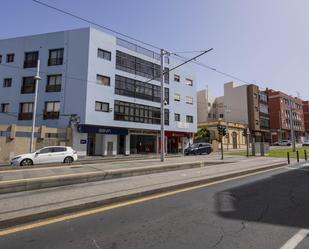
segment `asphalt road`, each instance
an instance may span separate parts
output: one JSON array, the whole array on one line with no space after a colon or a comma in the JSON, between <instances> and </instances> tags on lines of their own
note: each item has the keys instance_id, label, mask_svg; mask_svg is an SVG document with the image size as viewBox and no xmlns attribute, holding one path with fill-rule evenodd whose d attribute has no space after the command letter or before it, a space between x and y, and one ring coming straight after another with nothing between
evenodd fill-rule
<instances>
[{"instance_id":1,"label":"asphalt road","mask_svg":"<svg viewBox=\"0 0 309 249\"><path fill-rule=\"evenodd\" d=\"M103 249L155 249L210 248L231 249L235 248L248 249L258 248L263 249L283 249L296 248L309 248L309 207L309 168L304 167L300 169L286 168L223 183L216 184L202 188L115 209L108 211L61 222L0 237L0 249L80 249L97 248Z\"/></svg>"}]
</instances>

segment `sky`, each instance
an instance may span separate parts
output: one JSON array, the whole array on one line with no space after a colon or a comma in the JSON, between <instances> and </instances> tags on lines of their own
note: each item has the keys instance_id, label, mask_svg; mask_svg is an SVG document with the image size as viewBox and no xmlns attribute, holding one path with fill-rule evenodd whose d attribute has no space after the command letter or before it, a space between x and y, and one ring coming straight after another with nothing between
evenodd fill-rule
<instances>
[{"instance_id":1,"label":"sky","mask_svg":"<svg viewBox=\"0 0 309 249\"><path fill-rule=\"evenodd\" d=\"M159 0L153 1L139 0L43 0L43 2L68 11L113 29L172 52L214 49L199 59L203 63L229 74L233 75L247 82L256 84L263 88L271 88L282 91L295 96L299 95L304 99L309 99L309 13L309 0L176 0ZM1 8L0 39L90 26L90 24L65 15L37 4L30 0L0 0ZM234 79L196 65L192 64L197 76L197 89L203 89L208 85L211 95L218 96L223 94L223 84ZM183 55L192 58L196 53Z\"/></svg>"}]
</instances>

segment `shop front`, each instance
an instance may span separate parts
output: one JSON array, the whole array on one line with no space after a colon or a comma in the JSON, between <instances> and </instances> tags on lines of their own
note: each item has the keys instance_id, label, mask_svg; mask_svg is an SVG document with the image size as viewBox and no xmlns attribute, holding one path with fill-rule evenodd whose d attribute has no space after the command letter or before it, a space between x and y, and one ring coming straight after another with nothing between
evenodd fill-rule
<instances>
[{"instance_id":1,"label":"shop front","mask_svg":"<svg viewBox=\"0 0 309 249\"><path fill-rule=\"evenodd\" d=\"M183 151L189 144L192 139L193 135L192 133L184 132L177 132L171 131L167 131L166 130L165 135L167 139L167 153L177 154L178 153L183 153Z\"/></svg>"},{"instance_id":2,"label":"shop front","mask_svg":"<svg viewBox=\"0 0 309 249\"><path fill-rule=\"evenodd\" d=\"M124 128L114 127L109 127L89 125L82 124L77 126L77 131L82 134L86 134L85 139L80 140L80 144L81 143L85 144L87 153L86 154L90 156L98 155L107 156L114 156L118 154L122 154L127 155L131 152L129 152L130 139L128 133L128 129Z\"/></svg>"},{"instance_id":3,"label":"shop front","mask_svg":"<svg viewBox=\"0 0 309 249\"><path fill-rule=\"evenodd\" d=\"M158 132L156 131L130 130L130 154L142 154L153 153L157 153L158 137Z\"/></svg>"}]
</instances>

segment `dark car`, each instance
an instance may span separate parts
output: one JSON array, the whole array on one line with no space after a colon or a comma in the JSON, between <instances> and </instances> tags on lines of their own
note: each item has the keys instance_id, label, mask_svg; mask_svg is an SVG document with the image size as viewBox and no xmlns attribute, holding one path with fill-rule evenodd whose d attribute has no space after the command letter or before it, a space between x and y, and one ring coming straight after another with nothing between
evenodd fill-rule
<instances>
[{"instance_id":1,"label":"dark car","mask_svg":"<svg viewBox=\"0 0 309 249\"><path fill-rule=\"evenodd\" d=\"M196 155L200 155L205 153L206 154L210 154L212 151L212 145L208 143L195 143L185 149L185 155L191 155L189 154Z\"/></svg>"}]
</instances>

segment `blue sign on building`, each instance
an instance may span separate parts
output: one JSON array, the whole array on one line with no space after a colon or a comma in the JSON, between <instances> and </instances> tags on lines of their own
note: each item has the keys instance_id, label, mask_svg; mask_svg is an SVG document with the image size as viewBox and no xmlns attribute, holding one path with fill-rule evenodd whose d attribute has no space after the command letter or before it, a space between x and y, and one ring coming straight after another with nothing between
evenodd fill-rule
<instances>
[{"instance_id":1,"label":"blue sign on building","mask_svg":"<svg viewBox=\"0 0 309 249\"><path fill-rule=\"evenodd\" d=\"M111 127L98 126L81 124L77 128L80 133L95 133L102 134L119 135L128 135L128 129L125 128Z\"/></svg>"}]
</instances>

